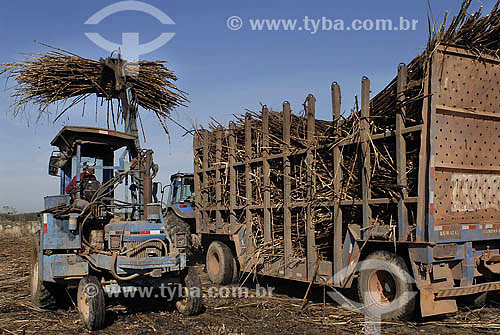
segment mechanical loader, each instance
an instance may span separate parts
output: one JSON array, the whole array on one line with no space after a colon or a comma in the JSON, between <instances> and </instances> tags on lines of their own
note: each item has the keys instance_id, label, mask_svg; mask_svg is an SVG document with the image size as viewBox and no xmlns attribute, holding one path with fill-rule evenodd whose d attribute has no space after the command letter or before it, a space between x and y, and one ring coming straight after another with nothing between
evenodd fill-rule
<instances>
[{"instance_id":1,"label":"mechanical loader","mask_svg":"<svg viewBox=\"0 0 500 335\"><path fill-rule=\"evenodd\" d=\"M196 271L187 267L186 250L187 234L169 230L162 214L162 204L153 202L153 183L158 167L153 161L153 151L140 149L136 121L137 107L132 88L127 85L123 71L125 62L119 58L109 58L101 61L115 74L116 96L121 102L125 124L125 132L120 132L88 127L64 127L51 143L59 149L51 155L48 174L60 177L60 195L45 197L45 208L40 231L36 234L32 250L31 273L31 299L39 308L53 308L60 298L67 294L66 287L78 285L77 306L84 326L92 331L105 326L105 297L127 292L136 292L145 287L154 288L155 296L161 291L161 296L174 301L179 312L186 315L196 314L202 310L201 283ZM125 188L125 200L115 199L115 193L120 185ZM96 175L91 179L82 169L90 163ZM76 178L76 191L67 194L67 185ZM116 153L123 149L121 156Z\"/></svg>"}]
</instances>

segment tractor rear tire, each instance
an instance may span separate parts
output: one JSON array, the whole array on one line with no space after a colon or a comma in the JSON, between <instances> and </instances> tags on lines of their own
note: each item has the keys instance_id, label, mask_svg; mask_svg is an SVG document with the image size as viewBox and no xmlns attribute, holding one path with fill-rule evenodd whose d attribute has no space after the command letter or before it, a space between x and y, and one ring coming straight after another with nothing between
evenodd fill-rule
<instances>
[{"instance_id":1,"label":"tractor rear tire","mask_svg":"<svg viewBox=\"0 0 500 335\"><path fill-rule=\"evenodd\" d=\"M414 287L414 281L409 273L404 259L397 255L386 251L376 251L369 255L361 265L358 281L358 293L361 301L365 307L365 310L370 316L384 320L409 320L414 316L415 308L416 293Z\"/></svg>"},{"instance_id":2,"label":"tractor rear tire","mask_svg":"<svg viewBox=\"0 0 500 335\"><path fill-rule=\"evenodd\" d=\"M171 210L169 210L166 216L166 229L169 236L174 243L176 233L184 233L186 238L186 255L188 259L192 256L193 252L193 245L190 228L189 224L180 218Z\"/></svg>"},{"instance_id":3,"label":"tractor rear tire","mask_svg":"<svg viewBox=\"0 0 500 335\"><path fill-rule=\"evenodd\" d=\"M39 262L40 248L40 231L37 231L34 236L32 246L30 268L30 284L31 302L38 307L44 309L57 309L57 302L56 295L58 288L56 284L44 282L42 276L40 276L40 266Z\"/></svg>"},{"instance_id":4,"label":"tractor rear tire","mask_svg":"<svg viewBox=\"0 0 500 335\"><path fill-rule=\"evenodd\" d=\"M220 241L213 241L208 248L206 256L206 266L209 278L214 283L220 285L226 285L232 283L238 275L234 268L236 264L235 258L234 258L230 248L224 243Z\"/></svg>"},{"instance_id":5,"label":"tractor rear tire","mask_svg":"<svg viewBox=\"0 0 500 335\"><path fill-rule=\"evenodd\" d=\"M90 331L102 329L104 327L105 319L105 300L103 288L99 280L94 276L86 276L80 280L78 287L77 300L78 311L81 319L85 327Z\"/></svg>"},{"instance_id":6,"label":"tractor rear tire","mask_svg":"<svg viewBox=\"0 0 500 335\"><path fill-rule=\"evenodd\" d=\"M195 315L201 313L203 308L202 293L202 288L201 281L198 274L194 268L189 267L185 272L185 274L182 280L182 289L183 291L180 298L176 303L176 307L179 312L184 315L188 316Z\"/></svg>"}]
</instances>

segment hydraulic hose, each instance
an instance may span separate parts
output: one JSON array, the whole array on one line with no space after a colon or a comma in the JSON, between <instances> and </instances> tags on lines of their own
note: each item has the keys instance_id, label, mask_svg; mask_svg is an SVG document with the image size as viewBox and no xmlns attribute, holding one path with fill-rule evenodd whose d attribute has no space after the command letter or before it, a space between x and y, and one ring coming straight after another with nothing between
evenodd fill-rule
<instances>
[{"instance_id":1,"label":"hydraulic hose","mask_svg":"<svg viewBox=\"0 0 500 335\"><path fill-rule=\"evenodd\" d=\"M113 252L112 260L111 273L115 279L125 281L134 279L138 277L140 275L137 273L133 274L129 276L123 277L118 275L115 270L116 263L118 255L116 252Z\"/></svg>"}]
</instances>

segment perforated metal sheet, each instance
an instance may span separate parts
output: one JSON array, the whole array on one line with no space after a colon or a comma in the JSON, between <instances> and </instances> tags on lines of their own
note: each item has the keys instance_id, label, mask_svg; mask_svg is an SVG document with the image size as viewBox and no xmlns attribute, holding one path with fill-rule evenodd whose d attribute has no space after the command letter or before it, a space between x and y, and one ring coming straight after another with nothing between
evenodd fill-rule
<instances>
[{"instance_id":1,"label":"perforated metal sheet","mask_svg":"<svg viewBox=\"0 0 500 335\"><path fill-rule=\"evenodd\" d=\"M434 225L500 222L500 66L497 60L479 60L476 56L444 51L437 55L438 67L438 90L436 94L437 110L433 111L435 124L431 131L431 140L435 149L435 171L434 175L435 183L433 202Z\"/></svg>"},{"instance_id":2,"label":"perforated metal sheet","mask_svg":"<svg viewBox=\"0 0 500 335\"><path fill-rule=\"evenodd\" d=\"M496 168L500 168L500 122L492 120L487 120L454 115L439 114L439 109L436 118L436 133L434 137L436 148L436 153L435 160L437 165L443 165L448 167L461 168L476 168L481 169Z\"/></svg>"},{"instance_id":3,"label":"perforated metal sheet","mask_svg":"<svg viewBox=\"0 0 500 335\"><path fill-rule=\"evenodd\" d=\"M443 171L436 171L436 183L434 205L434 216L435 224L459 224L494 222L500 222L500 176L495 174Z\"/></svg>"},{"instance_id":4,"label":"perforated metal sheet","mask_svg":"<svg viewBox=\"0 0 500 335\"><path fill-rule=\"evenodd\" d=\"M444 52L439 54L438 78L440 90L437 97L437 104L466 109L471 108L491 113L500 114L500 75L499 62L492 60L478 60L478 57L474 55L466 56L460 56Z\"/></svg>"}]
</instances>

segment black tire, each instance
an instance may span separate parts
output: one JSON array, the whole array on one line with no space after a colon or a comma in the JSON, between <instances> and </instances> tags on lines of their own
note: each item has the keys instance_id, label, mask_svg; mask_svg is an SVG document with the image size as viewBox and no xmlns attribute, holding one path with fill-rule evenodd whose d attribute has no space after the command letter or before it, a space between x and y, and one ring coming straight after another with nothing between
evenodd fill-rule
<instances>
[{"instance_id":1,"label":"black tire","mask_svg":"<svg viewBox=\"0 0 500 335\"><path fill-rule=\"evenodd\" d=\"M39 259L40 251L40 231L37 231L33 237L30 267L30 284L31 302L39 308L48 309L57 309L57 302L56 295L58 288L54 283L43 282L42 278L40 275L41 270L40 269Z\"/></svg>"},{"instance_id":2,"label":"black tire","mask_svg":"<svg viewBox=\"0 0 500 335\"><path fill-rule=\"evenodd\" d=\"M230 284L233 280L237 271L234 270L235 260L232 254L231 250L227 245L220 241L213 241L210 245L207 251L206 258L206 267L208 275L210 279L213 283L221 285L225 285Z\"/></svg>"},{"instance_id":3,"label":"black tire","mask_svg":"<svg viewBox=\"0 0 500 335\"><path fill-rule=\"evenodd\" d=\"M176 307L178 311L182 314L187 316L199 314L203 310L202 291L201 281L198 274L195 269L190 267L185 272L184 276L182 279L182 295L178 301L176 301Z\"/></svg>"},{"instance_id":4,"label":"black tire","mask_svg":"<svg viewBox=\"0 0 500 335\"><path fill-rule=\"evenodd\" d=\"M186 245L187 243L186 252L186 256L189 258L193 253L193 245L189 223L185 222L182 218L178 217L172 210L169 210L165 218L166 224L166 228L167 232L173 243L175 243L175 235L178 233L184 233L186 237Z\"/></svg>"},{"instance_id":5,"label":"black tire","mask_svg":"<svg viewBox=\"0 0 500 335\"><path fill-rule=\"evenodd\" d=\"M413 285L414 281L409 273L405 261L401 257L386 251L376 251L368 256L361 264L360 273L358 280L358 294L360 299L364 306L364 309L370 316L384 320L409 320L414 316L416 291Z\"/></svg>"},{"instance_id":6,"label":"black tire","mask_svg":"<svg viewBox=\"0 0 500 335\"><path fill-rule=\"evenodd\" d=\"M105 319L105 301L104 292L101 284L97 278L93 276L86 276L80 280L78 287L77 300L78 311L81 319L85 327L90 331L102 329L104 327Z\"/></svg>"}]
</instances>

